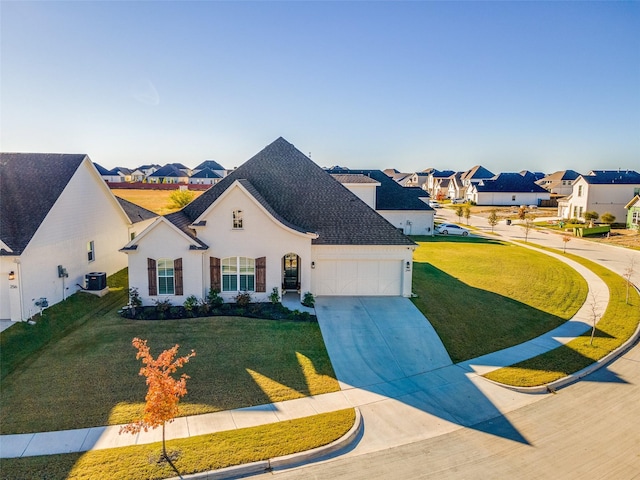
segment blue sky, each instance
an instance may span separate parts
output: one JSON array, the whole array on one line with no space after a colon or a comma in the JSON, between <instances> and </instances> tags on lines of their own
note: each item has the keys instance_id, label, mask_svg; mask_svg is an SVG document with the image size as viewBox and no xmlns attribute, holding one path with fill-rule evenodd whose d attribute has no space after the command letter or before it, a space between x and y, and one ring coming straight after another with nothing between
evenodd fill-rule
<instances>
[{"instance_id":1,"label":"blue sky","mask_svg":"<svg viewBox=\"0 0 640 480\"><path fill-rule=\"evenodd\" d=\"M236 167L281 135L322 166L340 165L355 168L396 168L404 172L431 168L465 170L479 163L495 172L527 169L549 172L562 169L640 168L640 2L113 2L1 2L0 147L4 151L88 153L93 161L107 167L176 162L192 166L211 158L228 168Z\"/></svg>"}]
</instances>

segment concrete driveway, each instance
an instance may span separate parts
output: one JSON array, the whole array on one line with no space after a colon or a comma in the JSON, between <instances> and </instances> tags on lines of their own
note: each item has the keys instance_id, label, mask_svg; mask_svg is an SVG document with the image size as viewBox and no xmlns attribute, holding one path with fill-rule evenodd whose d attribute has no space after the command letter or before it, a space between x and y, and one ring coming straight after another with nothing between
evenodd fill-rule
<instances>
[{"instance_id":1,"label":"concrete driveway","mask_svg":"<svg viewBox=\"0 0 640 480\"><path fill-rule=\"evenodd\" d=\"M400 297L319 297L316 301L316 313L323 337L337 377L343 390L354 387L362 388L413 376L453 364L440 339L431 325L409 299Z\"/></svg>"}]
</instances>

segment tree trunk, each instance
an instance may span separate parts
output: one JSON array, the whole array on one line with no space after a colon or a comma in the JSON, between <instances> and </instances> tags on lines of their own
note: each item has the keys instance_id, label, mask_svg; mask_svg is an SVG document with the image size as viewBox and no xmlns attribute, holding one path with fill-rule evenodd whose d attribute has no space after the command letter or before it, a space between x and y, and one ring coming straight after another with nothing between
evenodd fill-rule
<instances>
[{"instance_id":1,"label":"tree trunk","mask_svg":"<svg viewBox=\"0 0 640 480\"><path fill-rule=\"evenodd\" d=\"M181 480L183 480L183 478L181 474L173 463L168 455L166 450L165 431L165 426L166 422L163 422L162 427L162 441L163 455L165 459L173 469Z\"/></svg>"}]
</instances>

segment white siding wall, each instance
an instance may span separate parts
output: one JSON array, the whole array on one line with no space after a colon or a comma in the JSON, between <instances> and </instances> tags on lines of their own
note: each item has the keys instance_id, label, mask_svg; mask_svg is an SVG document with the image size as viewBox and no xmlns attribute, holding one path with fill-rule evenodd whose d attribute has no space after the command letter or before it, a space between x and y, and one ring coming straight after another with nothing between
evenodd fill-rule
<instances>
[{"instance_id":1,"label":"white siding wall","mask_svg":"<svg viewBox=\"0 0 640 480\"><path fill-rule=\"evenodd\" d=\"M85 274L92 272L105 272L109 275L127 266L127 256L117 251L129 241L128 220L89 161L85 159L45 219L20 258L20 278L16 283L21 287L22 313L12 308L10 316L14 321L28 319L40 309L33 303L41 297L47 298L49 305L53 305L79 290L77 284L84 285ZM87 253L87 244L90 240L95 242L95 261L89 263ZM58 277L58 264L67 269L69 277L64 279Z\"/></svg>"},{"instance_id":2,"label":"white siding wall","mask_svg":"<svg viewBox=\"0 0 640 480\"><path fill-rule=\"evenodd\" d=\"M344 186L353 193L366 203L369 207L375 210L376 202L376 188L379 183L361 184L346 183L342 185Z\"/></svg>"},{"instance_id":3,"label":"white siding wall","mask_svg":"<svg viewBox=\"0 0 640 480\"><path fill-rule=\"evenodd\" d=\"M129 253L129 287L137 287L144 306L153 305L155 300L168 298L173 305L182 305L187 297L192 294L201 299L206 293L203 287L203 276L208 274L208 256L206 252L195 250L189 250L190 243L178 232L173 228L160 220L153 228L152 234L147 235L139 242L138 249ZM151 258L157 261L164 258L173 259L182 258L183 266L183 277L184 295L180 296L172 295L163 295L149 296L147 259ZM207 262L205 266L205 257Z\"/></svg>"},{"instance_id":4,"label":"white siding wall","mask_svg":"<svg viewBox=\"0 0 640 480\"><path fill-rule=\"evenodd\" d=\"M255 300L266 300L274 287L281 288L282 282L282 258L289 253L296 253L300 258L300 271L301 293L310 290L311 237L294 232L284 227L269 215L239 186L233 186L206 216L207 227L198 230L198 237L210 247L208 256L223 258L236 256L253 258L266 257L266 292L253 294ZM233 229L232 216L234 210L243 210L243 226L241 230ZM222 294L225 299L230 300L236 294ZM208 274L206 288L210 288Z\"/></svg>"},{"instance_id":5,"label":"white siding wall","mask_svg":"<svg viewBox=\"0 0 640 480\"><path fill-rule=\"evenodd\" d=\"M390 223L407 235L432 235L434 226L434 211L377 211L381 215Z\"/></svg>"},{"instance_id":6,"label":"white siding wall","mask_svg":"<svg viewBox=\"0 0 640 480\"><path fill-rule=\"evenodd\" d=\"M549 192L475 192L473 195L473 200L479 205L511 206L528 205L538 205L539 200L547 200L551 197ZM515 195L515 201L513 198Z\"/></svg>"}]
</instances>

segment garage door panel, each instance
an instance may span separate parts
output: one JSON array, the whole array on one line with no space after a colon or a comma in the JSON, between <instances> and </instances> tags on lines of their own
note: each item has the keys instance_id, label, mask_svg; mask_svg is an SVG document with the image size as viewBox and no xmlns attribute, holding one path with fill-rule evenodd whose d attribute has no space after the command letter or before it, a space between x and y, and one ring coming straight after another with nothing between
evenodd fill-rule
<instances>
[{"instance_id":1,"label":"garage door panel","mask_svg":"<svg viewBox=\"0 0 640 480\"><path fill-rule=\"evenodd\" d=\"M360 260L321 260L316 262L315 280L316 284L314 287L316 295L402 295L402 260L390 260L362 259Z\"/></svg>"}]
</instances>

